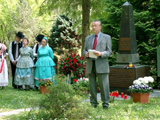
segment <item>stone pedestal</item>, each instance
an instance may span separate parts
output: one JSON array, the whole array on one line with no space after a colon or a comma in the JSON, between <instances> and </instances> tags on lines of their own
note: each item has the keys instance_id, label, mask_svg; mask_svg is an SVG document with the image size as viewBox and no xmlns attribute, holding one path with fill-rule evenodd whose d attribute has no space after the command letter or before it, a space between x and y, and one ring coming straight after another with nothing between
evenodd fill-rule
<instances>
[{"instance_id":1,"label":"stone pedestal","mask_svg":"<svg viewBox=\"0 0 160 120\"><path fill-rule=\"evenodd\" d=\"M110 91L118 90L120 92L128 93L127 91L129 86L133 85L133 81L139 78L139 77L150 76L150 67L147 65L143 65L135 66L135 68L125 68L125 65L121 66L111 66L110 69L109 79L110 85Z\"/></svg>"},{"instance_id":2,"label":"stone pedestal","mask_svg":"<svg viewBox=\"0 0 160 120\"><path fill-rule=\"evenodd\" d=\"M117 60L116 63L119 64L129 64L129 62L132 62L134 64L138 64L139 62L139 54L137 53L133 54L118 54L116 60Z\"/></svg>"}]
</instances>

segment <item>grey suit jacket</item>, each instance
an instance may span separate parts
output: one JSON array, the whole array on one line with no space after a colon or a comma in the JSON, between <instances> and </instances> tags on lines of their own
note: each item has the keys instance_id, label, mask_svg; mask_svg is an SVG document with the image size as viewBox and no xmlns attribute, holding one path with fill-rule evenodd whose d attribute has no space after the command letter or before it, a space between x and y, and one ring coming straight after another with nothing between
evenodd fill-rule
<instances>
[{"instance_id":1,"label":"grey suit jacket","mask_svg":"<svg viewBox=\"0 0 160 120\"><path fill-rule=\"evenodd\" d=\"M102 33L101 33L97 43L96 50L100 52L101 52L101 56L96 59L95 58L96 69L97 73L109 73L109 68L108 57L111 55L112 51L112 46L111 37L109 35ZM85 41L85 45L83 51L84 57L85 55L88 51L89 49L93 49L93 39L94 35L89 35L91 36L87 36ZM87 62L86 73L90 74L92 70L92 60L91 58L87 58Z\"/></svg>"}]
</instances>

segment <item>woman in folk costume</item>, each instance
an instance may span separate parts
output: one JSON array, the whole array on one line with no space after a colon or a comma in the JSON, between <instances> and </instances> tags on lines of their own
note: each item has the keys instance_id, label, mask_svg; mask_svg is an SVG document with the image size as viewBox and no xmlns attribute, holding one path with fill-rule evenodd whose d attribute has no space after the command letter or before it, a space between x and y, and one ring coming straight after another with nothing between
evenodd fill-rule
<instances>
[{"instance_id":1,"label":"woman in folk costume","mask_svg":"<svg viewBox=\"0 0 160 120\"><path fill-rule=\"evenodd\" d=\"M9 56L11 65L12 73L12 85L16 90L17 87L14 82L15 75L16 65L19 58L19 50L22 46L21 38L22 40L24 37L24 36L22 32L17 32L19 33L16 33L15 41L11 42L9 46ZM18 86L19 89L23 88L21 87L23 86Z\"/></svg>"},{"instance_id":2,"label":"woman in folk costume","mask_svg":"<svg viewBox=\"0 0 160 120\"><path fill-rule=\"evenodd\" d=\"M6 50L7 52L7 48L4 44L0 43L0 87L1 85L3 90L4 86L8 86L8 71L7 64L5 58L5 57L7 54Z\"/></svg>"},{"instance_id":3,"label":"woman in folk costume","mask_svg":"<svg viewBox=\"0 0 160 120\"><path fill-rule=\"evenodd\" d=\"M42 45L42 47L38 49L38 54L37 52L38 59L35 65L36 69L35 70L35 77L36 81L35 84L38 88L39 84L38 86L38 80L41 79L50 79L52 83L53 81L55 86L57 83L57 82L55 78L55 70L54 68L55 64L53 60L54 58L52 49L48 46L47 47L48 38L46 37L44 37L41 43Z\"/></svg>"},{"instance_id":4,"label":"woman in folk costume","mask_svg":"<svg viewBox=\"0 0 160 120\"><path fill-rule=\"evenodd\" d=\"M16 65L15 81L15 84L18 85L25 85L25 89L28 90L30 85L34 85L34 67L33 56L33 52L32 48L28 47L29 40L26 38L24 38L23 41L23 46L24 47L20 48L20 57Z\"/></svg>"},{"instance_id":5,"label":"woman in folk costume","mask_svg":"<svg viewBox=\"0 0 160 120\"><path fill-rule=\"evenodd\" d=\"M34 61L34 65L36 63L37 59L37 54L38 50L42 45L41 44L42 38L43 40L44 35L39 34L36 38L36 40L39 42L35 44L33 49Z\"/></svg>"}]
</instances>

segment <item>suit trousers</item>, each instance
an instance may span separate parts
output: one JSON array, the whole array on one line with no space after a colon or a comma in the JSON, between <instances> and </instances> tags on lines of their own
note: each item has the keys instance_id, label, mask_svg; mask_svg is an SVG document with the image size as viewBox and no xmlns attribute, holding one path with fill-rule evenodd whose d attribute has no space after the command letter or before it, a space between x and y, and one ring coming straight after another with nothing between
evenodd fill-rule
<instances>
[{"instance_id":1,"label":"suit trousers","mask_svg":"<svg viewBox=\"0 0 160 120\"><path fill-rule=\"evenodd\" d=\"M108 105L110 98L109 91L110 93L109 82L108 73L97 73L96 71L95 60L92 60L93 64L92 63L93 67L92 65L92 71L89 75L89 80L90 92L91 96L90 97L90 101L91 105L98 105L97 96L97 86L96 79L98 76L98 81L100 89L101 97L102 103L103 101L102 105L106 107L109 107L109 103Z\"/></svg>"},{"instance_id":2,"label":"suit trousers","mask_svg":"<svg viewBox=\"0 0 160 120\"><path fill-rule=\"evenodd\" d=\"M12 73L12 87L14 87L15 89L16 86L14 82L15 73L16 69L16 65L15 65L10 61Z\"/></svg>"}]
</instances>

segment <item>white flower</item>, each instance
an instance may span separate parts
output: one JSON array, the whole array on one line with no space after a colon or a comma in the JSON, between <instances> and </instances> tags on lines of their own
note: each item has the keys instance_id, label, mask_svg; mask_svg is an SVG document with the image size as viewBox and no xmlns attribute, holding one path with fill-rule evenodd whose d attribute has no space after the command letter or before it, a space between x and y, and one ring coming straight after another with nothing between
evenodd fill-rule
<instances>
[{"instance_id":1,"label":"white flower","mask_svg":"<svg viewBox=\"0 0 160 120\"><path fill-rule=\"evenodd\" d=\"M79 79L78 80L78 81L82 81L84 79L81 78Z\"/></svg>"},{"instance_id":2,"label":"white flower","mask_svg":"<svg viewBox=\"0 0 160 120\"><path fill-rule=\"evenodd\" d=\"M149 76L150 77L146 77L148 78L148 82L149 82L153 83L154 81L153 77Z\"/></svg>"},{"instance_id":3,"label":"white flower","mask_svg":"<svg viewBox=\"0 0 160 120\"><path fill-rule=\"evenodd\" d=\"M137 79L142 83L143 83L144 78L140 77L140 78Z\"/></svg>"},{"instance_id":4,"label":"white flower","mask_svg":"<svg viewBox=\"0 0 160 120\"><path fill-rule=\"evenodd\" d=\"M143 84L148 84L148 79L149 78L145 77L144 78L142 81Z\"/></svg>"},{"instance_id":5,"label":"white flower","mask_svg":"<svg viewBox=\"0 0 160 120\"><path fill-rule=\"evenodd\" d=\"M133 83L135 85L140 85L142 83L138 80L134 80Z\"/></svg>"},{"instance_id":6,"label":"white flower","mask_svg":"<svg viewBox=\"0 0 160 120\"><path fill-rule=\"evenodd\" d=\"M89 81L89 79L87 78L84 80Z\"/></svg>"}]
</instances>

